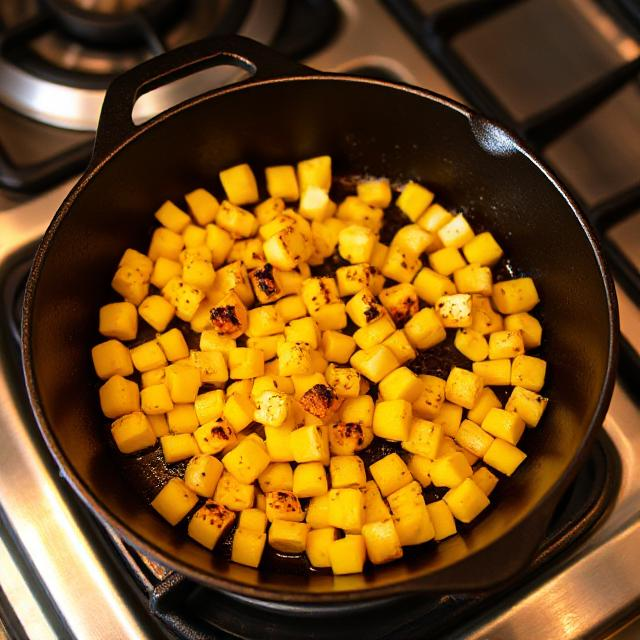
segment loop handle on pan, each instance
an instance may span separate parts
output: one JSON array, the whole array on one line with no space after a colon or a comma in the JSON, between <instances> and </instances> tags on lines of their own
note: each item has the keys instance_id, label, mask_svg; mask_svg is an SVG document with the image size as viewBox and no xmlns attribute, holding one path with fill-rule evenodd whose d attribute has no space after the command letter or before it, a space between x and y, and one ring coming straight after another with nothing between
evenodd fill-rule
<instances>
[{"instance_id":1,"label":"loop handle on pan","mask_svg":"<svg viewBox=\"0 0 640 640\"><path fill-rule=\"evenodd\" d=\"M314 74L318 72L291 60L268 47L245 37L233 35L232 36L212 37L194 42L161 55L139 65L114 79L107 89L101 112L90 166L96 166L139 130L132 120L132 110L137 99L145 93L208 68L224 65L235 66L249 73L251 77L235 84L282 77Z\"/></svg>"}]
</instances>

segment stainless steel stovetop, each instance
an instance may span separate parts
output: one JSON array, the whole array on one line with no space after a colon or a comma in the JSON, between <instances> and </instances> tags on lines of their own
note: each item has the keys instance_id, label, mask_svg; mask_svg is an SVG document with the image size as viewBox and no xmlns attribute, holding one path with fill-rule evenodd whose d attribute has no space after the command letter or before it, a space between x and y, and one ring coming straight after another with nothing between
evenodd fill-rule
<instances>
[{"instance_id":1,"label":"stainless steel stovetop","mask_svg":"<svg viewBox=\"0 0 640 640\"><path fill-rule=\"evenodd\" d=\"M511 597L458 627L454 637L515 639L603 637L640 613L640 424L638 402L637 355L640 350L640 312L638 306L637 273L640 256L640 93L637 39L614 22L595 0L496 2L503 10L488 11L486 2L451 0L391 1L385 6L372 0L338 0L339 26L333 37L304 59L309 65L326 70L374 73L425 87L477 105L504 118L530 140L564 178L602 231L616 270L624 344L624 378L617 384L604 426L621 462L621 481L617 499L602 524ZM28 260L52 216L74 181L67 179L35 196L3 190L0 202L0 283L6 319L0 327L0 426L4 431L0 449L0 614L29 638L145 638L172 637L150 613L145 595L114 549L112 536L84 510L57 471L33 421L22 385L19 358L8 317L14 307ZM74 96L72 113L58 107L41 118L59 125L91 129L101 90L93 88ZM10 106L37 118L43 105L36 93L43 88L35 82L28 93L13 97ZM528 72L524 84L521 75L542 32L546 43L535 52L546 66L543 73ZM275 31L251 24L247 32L269 42ZM0 62L0 95L7 103L7 64ZM582 102L571 97L586 88L592 91ZM266 9L264 2L254 2L253 12ZM617 70L635 64L626 77ZM454 12L465 3L473 12ZM156 107L177 97L165 95ZM604 82L615 73L617 82Z\"/></svg>"}]
</instances>

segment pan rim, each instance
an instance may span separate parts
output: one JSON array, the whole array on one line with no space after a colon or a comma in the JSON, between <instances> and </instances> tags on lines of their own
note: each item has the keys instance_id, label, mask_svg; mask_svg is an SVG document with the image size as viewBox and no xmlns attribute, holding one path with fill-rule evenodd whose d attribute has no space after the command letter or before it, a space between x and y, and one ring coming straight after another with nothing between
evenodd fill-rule
<instances>
[{"instance_id":1,"label":"pan rim","mask_svg":"<svg viewBox=\"0 0 640 640\"><path fill-rule=\"evenodd\" d=\"M516 136L498 123L455 101L428 90L389 81L339 74L316 73L249 81L209 91L177 105L142 124L98 162L92 160L87 170L76 183L55 214L36 252L25 290L22 329L22 360L29 400L41 433L62 474L83 502L104 522L138 550L164 565L208 587L225 590L256 599L305 603L331 603L379 599L404 593L443 593L443 587L429 587L429 577L437 575L438 571L377 587L316 592L288 590L275 585L251 586L193 566L144 539L119 518L92 492L70 462L51 428L39 399L38 387L32 360L31 327L33 323L33 306L40 277L50 245L57 231L85 186L98 177L103 166L146 132L179 113L214 98L247 89L280 83L334 81L373 85L388 89L412 94L456 111L465 117L471 126L475 120L491 126L505 135L515 150L525 156L558 191L577 220L589 242L604 288L609 325L607 365L599 398L585 434L572 459L559 477L527 515L512 523L503 536L465 557L463 561L490 548L511 532L527 517L538 511L571 481L583 461L589 446L608 409L616 378L619 331L618 310L614 284L605 260L601 245L591 225L566 189L547 166ZM487 587L479 584L478 589ZM439 571L445 571L454 564Z\"/></svg>"}]
</instances>

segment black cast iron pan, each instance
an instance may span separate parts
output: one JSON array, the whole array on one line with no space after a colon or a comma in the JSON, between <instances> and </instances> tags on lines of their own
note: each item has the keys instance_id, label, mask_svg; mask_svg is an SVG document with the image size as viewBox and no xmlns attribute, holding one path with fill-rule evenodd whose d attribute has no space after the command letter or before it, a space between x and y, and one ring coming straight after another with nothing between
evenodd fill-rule
<instances>
[{"instance_id":1,"label":"black cast iron pan","mask_svg":"<svg viewBox=\"0 0 640 640\"><path fill-rule=\"evenodd\" d=\"M418 591L446 593L485 589L509 579L527 564L542 537L557 500L574 475L606 411L613 387L617 346L617 312L613 287L593 232L555 177L508 132L459 104L423 90L382 81L321 73L287 60L267 48L239 37L202 41L151 60L115 80L106 94L91 165L61 206L38 249L26 291L23 336L24 367L32 405L43 434L65 477L91 510L144 553L208 585L251 597L294 602L347 602ZM400 181L412 178L428 184L447 207L464 207L477 223L491 229L522 271L533 276L542 294L545 331L544 353L551 363L548 381L549 409L539 429L529 430L523 446L530 456L520 470L495 493L495 504L475 526L440 544L412 550L402 561L344 578L292 570L292 566L269 562L259 571L236 565L204 549L159 518L147 504L150 490L158 491L168 472L153 453L138 457L145 464L134 464L116 454L98 404L89 350L97 341L97 309L106 302L109 280L125 247L146 249L153 212L167 197L179 202L184 193L201 186L216 188L218 170L246 160L256 169L327 153L333 156L335 173L383 175ZM200 95L137 127L131 121L131 110L138 95L208 66L233 64L252 73L251 80Z\"/></svg>"}]
</instances>

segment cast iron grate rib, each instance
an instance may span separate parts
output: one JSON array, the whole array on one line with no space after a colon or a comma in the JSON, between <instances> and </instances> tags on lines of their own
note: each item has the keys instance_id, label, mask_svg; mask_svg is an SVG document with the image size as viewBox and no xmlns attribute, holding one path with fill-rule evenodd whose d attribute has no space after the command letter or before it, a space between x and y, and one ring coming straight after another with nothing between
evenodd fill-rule
<instances>
[{"instance_id":1,"label":"cast iron grate rib","mask_svg":"<svg viewBox=\"0 0 640 640\"><path fill-rule=\"evenodd\" d=\"M515 119L482 81L462 60L452 46L452 38L470 28L524 2L524 0L459 0L430 11L421 11L417 0L385 0L386 5L423 49L438 65L469 103L485 114L505 124L519 135L531 149L540 154L553 142L569 131L571 127L597 109L626 85L637 80L640 75L640 57L631 60L602 75L574 94L522 121ZM606 239L605 231L640 208L640 173L638 182L622 193L616 194L592 207L577 193L573 194L601 236L604 248L615 275L635 304L640 306L640 274L616 244ZM640 8L635 0L603 0L602 6L617 23L630 34L640 35ZM632 381L640 376L640 357L623 337L622 375Z\"/></svg>"},{"instance_id":2,"label":"cast iron grate rib","mask_svg":"<svg viewBox=\"0 0 640 640\"><path fill-rule=\"evenodd\" d=\"M154 564L126 545L113 533L114 543L149 598L151 611L178 637L191 640L196 638L291 639L303 637L336 640L358 637L367 637L373 640L388 640L394 637L432 639L454 632L457 627L481 611L486 612L499 601L516 596L517 592L561 555L576 545L605 517L618 489L620 477L619 461L615 449L603 430L594 445L588 460L560 502L542 546L526 572L507 586L495 591L470 595L461 594L430 598L422 596L396 597L378 602L320 607L301 605L276 605L232 596L203 587L181 575Z\"/></svg>"}]
</instances>

